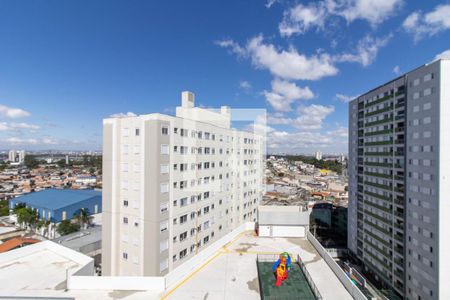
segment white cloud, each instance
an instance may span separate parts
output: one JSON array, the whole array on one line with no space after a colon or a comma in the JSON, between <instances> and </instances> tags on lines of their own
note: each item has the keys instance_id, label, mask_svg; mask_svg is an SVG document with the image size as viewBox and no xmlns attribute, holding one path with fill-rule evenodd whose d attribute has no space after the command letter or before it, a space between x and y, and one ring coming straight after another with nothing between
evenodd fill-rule
<instances>
[{"instance_id":1,"label":"white cloud","mask_svg":"<svg viewBox=\"0 0 450 300\"><path fill-rule=\"evenodd\" d=\"M246 90L251 89L252 86L251 85L248 81L242 80L239 84L240 88Z\"/></svg>"},{"instance_id":2,"label":"white cloud","mask_svg":"<svg viewBox=\"0 0 450 300\"><path fill-rule=\"evenodd\" d=\"M134 113L132 112L129 112L125 113L118 113L110 115L111 118L115 118L128 117L133 117L138 116Z\"/></svg>"},{"instance_id":3,"label":"white cloud","mask_svg":"<svg viewBox=\"0 0 450 300\"><path fill-rule=\"evenodd\" d=\"M306 150L313 148L315 149L320 147L324 147L333 145L333 140L331 137L315 132L294 132L292 133L284 131L274 131L269 133L267 137L267 146L269 149L269 151L292 153L300 152Z\"/></svg>"},{"instance_id":4,"label":"white cloud","mask_svg":"<svg viewBox=\"0 0 450 300\"><path fill-rule=\"evenodd\" d=\"M347 103L354 99L358 97L359 96L351 96L343 94L341 94L337 93L335 97L341 102L346 103Z\"/></svg>"},{"instance_id":5,"label":"white cloud","mask_svg":"<svg viewBox=\"0 0 450 300\"><path fill-rule=\"evenodd\" d=\"M435 35L440 32L450 29L450 4L445 4L436 6L433 11L424 14L420 11L416 11L412 13L405 19L403 23L403 27L408 33L412 34L416 42L423 38L427 36L431 36Z\"/></svg>"},{"instance_id":6,"label":"white cloud","mask_svg":"<svg viewBox=\"0 0 450 300\"><path fill-rule=\"evenodd\" d=\"M317 2L311 2L307 5L299 4L289 9L284 12L284 16L282 21L279 25L279 31L282 36L286 36L288 37L294 34L302 34L312 27L318 27L319 29L323 27L325 18L328 12L324 1Z\"/></svg>"},{"instance_id":7,"label":"white cloud","mask_svg":"<svg viewBox=\"0 0 450 300\"><path fill-rule=\"evenodd\" d=\"M247 52L245 48L241 47L239 44L234 41L230 39L223 39L225 40L216 41L215 44L223 48L227 48L228 49L233 53L239 56L245 56Z\"/></svg>"},{"instance_id":8,"label":"white cloud","mask_svg":"<svg viewBox=\"0 0 450 300\"><path fill-rule=\"evenodd\" d=\"M299 129L308 130L317 130L322 128L323 122L329 115L335 111L334 106L326 106L314 104L308 106L300 106L297 111L298 115L297 117L293 118L288 117L280 113L273 114L268 116L267 121L268 124L281 125L289 125Z\"/></svg>"},{"instance_id":9,"label":"white cloud","mask_svg":"<svg viewBox=\"0 0 450 300\"><path fill-rule=\"evenodd\" d=\"M352 22L355 20L359 19L367 21L370 25L374 27L378 25L394 15L401 8L403 4L403 0L342 0L336 2L338 6L336 13L337 14L345 18L347 22Z\"/></svg>"},{"instance_id":10,"label":"white cloud","mask_svg":"<svg viewBox=\"0 0 450 300\"><path fill-rule=\"evenodd\" d=\"M43 144L48 145L55 145L59 143L55 140L56 139L51 138L44 138L42 141Z\"/></svg>"},{"instance_id":11,"label":"white cloud","mask_svg":"<svg viewBox=\"0 0 450 300\"><path fill-rule=\"evenodd\" d=\"M0 122L0 131L7 131L23 129L36 130L40 129L40 126L32 124L24 123L16 123Z\"/></svg>"},{"instance_id":12,"label":"white cloud","mask_svg":"<svg viewBox=\"0 0 450 300\"><path fill-rule=\"evenodd\" d=\"M444 51L441 53L435 56L434 60L445 59L450 59L450 49L447 49L449 50Z\"/></svg>"},{"instance_id":13,"label":"white cloud","mask_svg":"<svg viewBox=\"0 0 450 300\"><path fill-rule=\"evenodd\" d=\"M0 104L0 116L3 116L9 118L18 118L27 117L31 115L31 113L19 108L13 108L3 105Z\"/></svg>"},{"instance_id":14,"label":"white cloud","mask_svg":"<svg viewBox=\"0 0 450 300\"><path fill-rule=\"evenodd\" d=\"M375 27L395 14L403 6L403 0L325 0L312 2L306 5L302 4L298 4L290 8L284 12L283 20L279 25L279 31L281 35L289 37L294 34L302 34L311 28L315 28L319 30L325 28L325 22L329 19L335 17L340 17L345 19L348 24L358 19L367 21L373 27Z\"/></svg>"},{"instance_id":15,"label":"white cloud","mask_svg":"<svg viewBox=\"0 0 450 300\"><path fill-rule=\"evenodd\" d=\"M355 53L345 53L334 57L334 60L338 62L352 62L359 63L364 66L368 66L368 65L372 64L376 57L380 48L385 46L391 38L393 34L389 34L388 36L381 38L374 38L369 35L366 36L358 42Z\"/></svg>"},{"instance_id":16,"label":"white cloud","mask_svg":"<svg viewBox=\"0 0 450 300\"><path fill-rule=\"evenodd\" d=\"M333 64L330 56L326 54L314 55L309 57L300 53L296 49L292 48L288 50L277 50L273 44L263 44L263 38L261 35L251 39L246 46L247 51L251 58L252 63L256 68L267 69L274 75L281 78L291 80L317 80L327 76L331 76L337 74L338 70Z\"/></svg>"},{"instance_id":17,"label":"white cloud","mask_svg":"<svg viewBox=\"0 0 450 300\"><path fill-rule=\"evenodd\" d=\"M267 0L266 5L265 3L266 8L270 8L271 6L277 2L279 1L277 0Z\"/></svg>"},{"instance_id":18,"label":"white cloud","mask_svg":"<svg viewBox=\"0 0 450 300\"><path fill-rule=\"evenodd\" d=\"M271 84L272 86L272 92L265 91L263 92L265 96L267 101L275 110L280 111L286 112L291 110L291 104L295 101L303 99L310 99L314 97L313 92L307 86L303 88L299 87L294 83L283 80L278 79L274 79Z\"/></svg>"},{"instance_id":19,"label":"white cloud","mask_svg":"<svg viewBox=\"0 0 450 300\"><path fill-rule=\"evenodd\" d=\"M327 132L328 135L339 138L347 138L348 136L348 128L347 128L340 126L337 129L330 131Z\"/></svg>"},{"instance_id":20,"label":"white cloud","mask_svg":"<svg viewBox=\"0 0 450 300\"><path fill-rule=\"evenodd\" d=\"M36 139L30 138L26 139L15 137L11 137L6 139L5 138L4 142L14 145L34 145L38 144L38 141Z\"/></svg>"},{"instance_id":21,"label":"white cloud","mask_svg":"<svg viewBox=\"0 0 450 300\"><path fill-rule=\"evenodd\" d=\"M397 64L393 69L394 74L399 75L401 72L400 68Z\"/></svg>"},{"instance_id":22,"label":"white cloud","mask_svg":"<svg viewBox=\"0 0 450 300\"><path fill-rule=\"evenodd\" d=\"M309 106L299 107L298 110L299 117L294 120L293 125L294 127L302 129L314 130L322 128L322 124L325 118L336 109L332 106L326 106L313 104Z\"/></svg>"}]
</instances>

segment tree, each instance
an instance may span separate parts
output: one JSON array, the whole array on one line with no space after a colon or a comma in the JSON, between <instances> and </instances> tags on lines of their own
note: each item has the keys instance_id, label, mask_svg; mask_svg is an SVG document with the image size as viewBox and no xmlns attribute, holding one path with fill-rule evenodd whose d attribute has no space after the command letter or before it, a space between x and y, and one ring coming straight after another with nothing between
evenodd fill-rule
<instances>
[{"instance_id":1,"label":"tree","mask_svg":"<svg viewBox=\"0 0 450 300\"><path fill-rule=\"evenodd\" d=\"M69 220L62 220L58 225L56 230L61 236L65 235L78 231L80 228L79 224L73 223Z\"/></svg>"},{"instance_id":2,"label":"tree","mask_svg":"<svg viewBox=\"0 0 450 300\"><path fill-rule=\"evenodd\" d=\"M31 207L21 207L17 208L17 207L13 209L17 216L17 222L22 225L24 225L26 229L27 228L29 227L33 230L35 229L38 222L39 218L37 211L32 209Z\"/></svg>"},{"instance_id":3,"label":"tree","mask_svg":"<svg viewBox=\"0 0 450 300\"><path fill-rule=\"evenodd\" d=\"M79 223L80 228L82 228L83 230L84 226L82 225L87 225L87 227L89 227L92 221L93 217L91 215L90 217L89 210L86 208L81 208L78 212L74 213L73 218L72 218L75 222Z\"/></svg>"},{"instance_id":4,"label":"tree","mask_svg":"<svg viewBox=\"0 0 450 300\"><path fill-rule=\"evenodd\" d=\"M30 169L33 169L39 166L39 162L40 161L36 160L35 156L30 155L26 155L24 161L25 166Z\"/></svg>"},{"instance_id":5,"label":"tree","mask_svg":"<svg viewBox=\"0 0 450 300\"><path fill-rule=\"evenodd\" d=\"M58 166L61 168L62 168L66 167L66 163L64 159L60 159L62 160L57 161Z\"/></svg>"},{"instance_id":6,"label":"tree","mask_svg":"<svg viewBox=\"0 0 450 300\"><path fill-rule=\"evenodd\" d=\"M0 203L0 216L8 216L9 214L9 201L7 200L1 200Z\"/></svg>"}]
</instances>

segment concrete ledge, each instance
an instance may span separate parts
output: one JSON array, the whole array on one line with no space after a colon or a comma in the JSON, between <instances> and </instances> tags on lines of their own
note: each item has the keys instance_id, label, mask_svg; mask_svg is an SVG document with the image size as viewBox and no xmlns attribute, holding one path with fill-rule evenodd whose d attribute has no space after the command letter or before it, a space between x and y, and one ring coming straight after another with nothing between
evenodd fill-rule
<instances>
[{"instance_id":1,"label":"concrete ledge","mask_svg":"<svg viewBox=\"0 0 450 300\"><path fill-rule=\"evenodd\" d=\"M356 287L350 279L340 267L329 254L327 251L317 240L311 233L309 230L307 233L307 238L324 260L331 269L336 276L353 298L357 300L367 300L368 298L360 291L358 287Z\"/></svg>"},{"instance_id":2,"label":"concrete ledge","mask_svg":"<svg viewBox=\"0 0 450 300\"><path fill-rule=\"evenodd\" d=\"M129 277L122 276L114 277L92 276L70 276L67 285L68 289L73 290L143 290L164 291L165 287L165 277L139 277L127 276Z\"/></svg>"}]
</instances>

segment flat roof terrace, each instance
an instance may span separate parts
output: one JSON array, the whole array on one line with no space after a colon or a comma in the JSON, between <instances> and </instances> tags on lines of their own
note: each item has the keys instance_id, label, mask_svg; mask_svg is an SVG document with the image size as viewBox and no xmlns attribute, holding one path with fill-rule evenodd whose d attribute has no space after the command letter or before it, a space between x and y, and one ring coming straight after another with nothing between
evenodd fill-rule
<instances>
[{"instance_id":1,"label":"flat roof terrace","mask_svg":"<svg viewBox=\"0 0 450 300\"><path fill-rule=\"evenodd\" d=\"M214 256L182 281L169 288L160 296L164 299L260 299L260 291L256 261L258 255L276 255L282 252L289 252L293 258L299 255L323 299L333 299L348 300L353 299L337 277L309 241L304 238L282 238L256 237L253 232L248 231L243 233L230 243L224 247Z\"/></svg>"}]
</instances>

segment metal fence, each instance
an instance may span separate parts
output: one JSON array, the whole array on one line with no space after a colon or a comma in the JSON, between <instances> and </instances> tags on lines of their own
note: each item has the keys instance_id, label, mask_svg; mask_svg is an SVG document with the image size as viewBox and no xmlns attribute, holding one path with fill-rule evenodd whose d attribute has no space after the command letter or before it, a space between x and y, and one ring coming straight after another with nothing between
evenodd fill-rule
<instances>
[{"instance_id":1,"label":"metal fence","mask_svg":"<svg viewBox=\"0 0 450 300\"><path fill-rule=\"evenodd\" d=\"M298 254L297 257L291 255L292 263L298 264L306 279L313 293L317 300L321 300L323 299L319 291L302 261L300 259ZM279 254L258 254L256 259L257 267L257 271L260 275L260 271L259 262L276 262L279 258ZM281 300L281 298L273 297L274 296L268 297L264 296L262 291L262 287L261 276L258 276L258 281L259 281L261 300ZM298 297L294 297L291 299L298 299ZM284 296L282 300L287 300Z\"/></svg>"}]
</instances>

